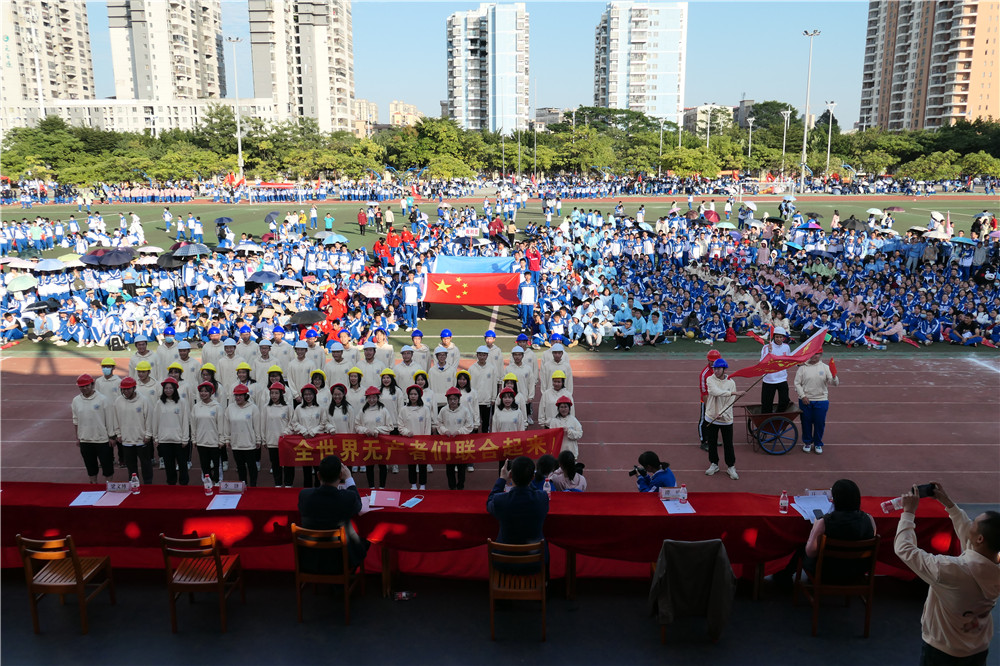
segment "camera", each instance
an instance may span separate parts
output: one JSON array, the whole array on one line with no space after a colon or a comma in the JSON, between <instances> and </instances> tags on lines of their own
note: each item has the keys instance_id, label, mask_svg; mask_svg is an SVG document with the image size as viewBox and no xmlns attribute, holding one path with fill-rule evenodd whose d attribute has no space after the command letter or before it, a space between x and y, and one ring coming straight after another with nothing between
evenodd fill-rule
<instances>
[{"instance_id":1,"label":"camera","mask_svg":"<svg viewBox=\"0 0 1000 666\"><path fill-rule=\"evenodd\" d=\"M646 475L646 470L638 465L634 465L632 470L628 474L629 476Z\"/></svg>"},{"instance_id":2,"label":"camera","mask_svg":"<svg viewBox=\"0 0 1000 666\"><path fill-rule=\"evenodd\" d=\"M932 483L917 485L918 496L919 498L932 497L934 496L934 484Z\"/></svg>"}]
</instances>

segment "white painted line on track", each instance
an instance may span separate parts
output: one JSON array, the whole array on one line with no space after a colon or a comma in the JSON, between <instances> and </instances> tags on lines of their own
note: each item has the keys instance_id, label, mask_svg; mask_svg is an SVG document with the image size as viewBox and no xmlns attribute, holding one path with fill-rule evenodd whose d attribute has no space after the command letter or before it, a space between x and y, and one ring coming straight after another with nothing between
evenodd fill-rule
<instances>
[{"instance_id":1,"label":"white painted line on track","mask_svg":"<svg viewBox=\"0 0 1000 666\"><path fill-rule=\"evenodd\" d=\"M992 371L1000 375L1000 364L993 364L987 361L982 360L973 356L969 356L964 358L969 362L981 367Z\"/></svg>"}]
</instances>

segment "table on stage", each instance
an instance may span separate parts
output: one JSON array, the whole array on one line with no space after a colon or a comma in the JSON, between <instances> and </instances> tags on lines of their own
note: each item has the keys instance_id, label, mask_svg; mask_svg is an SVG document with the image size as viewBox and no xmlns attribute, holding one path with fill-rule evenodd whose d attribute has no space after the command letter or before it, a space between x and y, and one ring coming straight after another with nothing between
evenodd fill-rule
<instances>
[{"instance_id":1,"label":"table on stage","mask_svg":"<svg viewBox=\"0 0 1000 666\"><path fill-rule=\"evenodd\" d=\"M164 566L157 535L215 534L230 552L239 553L247 569L292 570L290 524L299 521L297 506L298 489L249 488L236 509L205 511L210 499L199 486L148 485L116 507L68 506L80 492L103 488L92 485L7 482L0 485L0 561L3 567L21 566L14 535L38 537L72 534L82 554L109 554L115 567L159 568ZM811 525L795 512L779 514L777 496L742 493L691 493L690 501L697 514L669 515L655 493L553 493L544 530L551 547L552 576L647 577L664 539L695 540L721 538L738 573L777 569L807 537ZM365 569L383 573L385 588L390 570L413 574L471 578L486 578L485 540L497 536L497 522L486 511L487 491L403 491L401 502L419 494L424 499L413 508L389 508L373 510L355 520L358 531L373 543ZM922 500L916 521L920 547L935 553L958 553L959 543L946 512L937 501ZM879 572L903 577L910 575L892 550L899 513L885 516L878 507L883 498L863 498L862 508L874 516L881 539Z\"/></svg>"}]
</instances>

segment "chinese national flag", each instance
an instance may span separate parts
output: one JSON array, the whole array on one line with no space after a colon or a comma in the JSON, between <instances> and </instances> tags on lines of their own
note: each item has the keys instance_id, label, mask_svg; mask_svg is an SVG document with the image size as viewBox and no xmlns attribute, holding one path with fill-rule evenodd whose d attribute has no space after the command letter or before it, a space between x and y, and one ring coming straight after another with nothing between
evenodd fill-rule
<instances>
[{"instance_id":1,"label":"chinese national flag","mask_svg":"<svg viewBox=\"0 0 1000 666\"><path fill-rule=\"evenodd\" d=\"M516 273L450 274L440 273L432 273L427 275L425 302L470 305L516 305L520 302L517 294L520 276Z\"/></svg>"},{"instance_id":2,"label":"chinese national flag","mask_svg":"<svg viewBox=\"0 0 1000 666\"><path fill-rule=\"evenodd\" d=\"M759 377L764 375L789 369L806 361L818 352L822 351L824 340L828 329L821 329L800 345L787 356L776 356L769 353L758 363L752 366L738 370L730 374L730 378L741 377Z\"/></svg>"}]
</instances>

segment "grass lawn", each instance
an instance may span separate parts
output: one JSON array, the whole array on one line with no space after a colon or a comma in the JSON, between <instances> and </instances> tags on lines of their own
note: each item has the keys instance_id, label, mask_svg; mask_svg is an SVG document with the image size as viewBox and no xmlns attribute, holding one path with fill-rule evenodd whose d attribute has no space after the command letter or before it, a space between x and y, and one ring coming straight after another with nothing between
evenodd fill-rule
<instances>
[{"instance_id":1,"label":"grass lawn","mask_svg":"<svg viewBox=\"0 0 1000 666\"><path fill-rule=\"evenodd\" d=\"M898 197L856 202L846 197L825 197L797 202L801 211L819 213L826 229L835 208L844 220L852 214L866 220L865 210L871 207L901 206L906 212L896 214L896 230L901 232L913 225L925 226L931 210L950 211L955 230L964 229L968 235L973 215L985 209L996 211L1000 205L1000 198L969 195L958 200ZM493 320L501 348L509 350L520 328L514 307L473 307L434 305L429 320L420 323L426 343L433 347L442 328L452 328L457 345L468 355L472 353ZM285 203L276 204L228 206L220 204L174 204L170 206L176 218L191 212L203 219L207 243L215 242L215 218L224 215L234 219L232 229L238 234L245 232L259 236L268 230L263 218L269 211L279 211L282 216L289 210L309 207ZM110 229L116 227L118 211L136 211L142 217L148 244L168 248L174 241L163 230L161 204L125 205L94 206L102 213ZM336 220L333 230L347 237L352 248L373 243L377 235L371 232L362 239L355 222L359 203L327 203L318 205L321 229L326 212L332 212ZM883 354L889 355L973 353L995 355L997 351L982 347L976 350L940 345L918 351L908 345L894 345L886 352L858 351L834 348L830 353L836 356ZM6 207L0 213L5 222L39 214L64 220L76 212L76 205L49 205L23 211L16 207ZM632 354L697 357L706 354L707 346L684 340L654 349L636 348ZM758 356L759 343L742 339L736 343L718 345L726 356ZM5 354L62 354L71 349L27 343L8 349ZM563 201L563 214L569 214L575 205L584 209L596 208L610 213L616 201ZM544 222L538 201L531 201L527 211L518 214L518 224L522 229L529 220ZM651 222L669 210L672 198L664 198L662 203L645 204L647 220ZM766 213L777 214L778 197L763 197L758 200L758 218ZM626 213L634 214L641 204L623 196ZM408 342L408 334L401 331L392 336L397 347ZM99 356L101 351L71 348L74 353ZM404 221L399 214L398 201L393 201L397 229ZM71 250L59 248L43 253L54 258ZM715 200L720 215L725 197L704 197ZM686 206L685 197L675 197L682 210ZM477 209L481 209L482 195L475 197ZM432 218L437 204L429 204ZM573 350L577 355L588 355L586 351Z\"/></svg>"}]
</instances>

